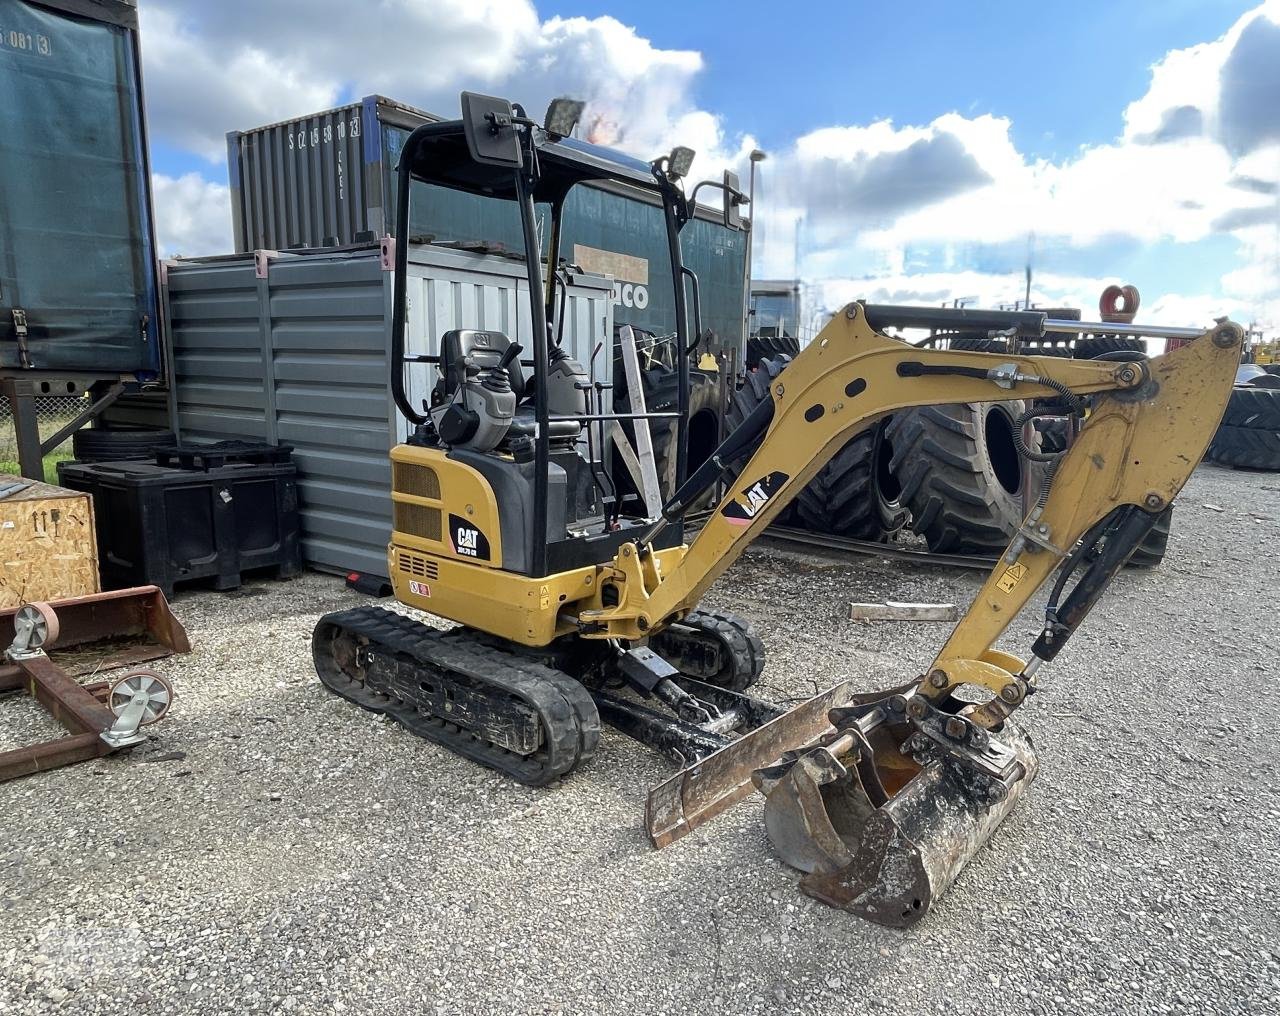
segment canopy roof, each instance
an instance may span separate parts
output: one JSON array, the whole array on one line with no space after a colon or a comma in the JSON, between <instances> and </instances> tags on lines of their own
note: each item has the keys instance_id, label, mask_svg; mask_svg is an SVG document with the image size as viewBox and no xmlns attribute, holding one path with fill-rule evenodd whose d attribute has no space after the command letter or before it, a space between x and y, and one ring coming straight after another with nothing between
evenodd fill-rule
<instances>
[{"instance_id":1,"label":"canopy roof","mask_svg":"<svg viewBox=\"0 0 1280 1016\"><path fill-rule=\"evenodd\" d=\"M400 160L409 160L409 169L415 179L468 192L506 200L516 200L515 178L512 168L474 162L470 154L461 120L424 125L414 130L406 144ZM535 130L535 145L538 153L540 174L533 196L535 202L558 203L573 186L589 181L620 180L657 192L659 186L650 165L620 152L571 138L554 140Z\"/></svg>"}]
</instances>

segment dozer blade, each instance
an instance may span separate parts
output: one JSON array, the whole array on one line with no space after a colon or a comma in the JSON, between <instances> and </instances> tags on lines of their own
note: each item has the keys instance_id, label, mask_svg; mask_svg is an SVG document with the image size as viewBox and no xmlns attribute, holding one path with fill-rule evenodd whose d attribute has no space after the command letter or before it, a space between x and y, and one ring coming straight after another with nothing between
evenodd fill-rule
<instances>
[{"instance_id":1,"label":"dozer blade","mask_svg":"<svg viewBox=\"0 0 1280 1016\"><path fill-rule=\"evenodd\" d=\"M1038 763L1029 737L1010 721L990 735L984 754L1000 760L1004 775L993 779L964 767L908 724L890 722L884 710L871 710L854 724L837 723L840 729L814 745L756 773L752 780L765 795L766 832L786 863L806 873L799 884L806 894L885 926L906 927L921 919L1014 807L1037 772Z\"/></svg>"},{"instance_id":2,"label":"dozer blade","mask_svg":"<svg viewBox=\"0 0 1280 1016\"><path fill-rule=\"evenodd\" d=\"M811 743L833 730L827 713L850 700L851 692L848 682L842 682L800 704L680 772L651 790L646 805L646 827L654 846L665 847L725 810L751 792L752 772L777 760L793 747Z\"/></svg>"}]
</instances>

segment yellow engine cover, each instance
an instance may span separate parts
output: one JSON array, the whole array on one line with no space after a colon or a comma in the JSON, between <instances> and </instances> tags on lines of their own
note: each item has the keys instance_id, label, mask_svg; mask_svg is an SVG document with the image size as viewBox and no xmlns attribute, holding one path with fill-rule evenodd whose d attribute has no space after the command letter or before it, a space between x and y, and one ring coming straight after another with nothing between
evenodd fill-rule
<instances>
[{"instance_id":1,"label":"yellow engine cover","mask_svg":"<svg viewBox=\"0 0 1280 1016\"><path fill-rule=\"evenodd\" d=\"M611 569L608 561L536 579L504 570L498 506L491 485L475 468L448 458L442 449L400 445L391 451L392 474L393 534L388 550L388 570L397 600L408 605L527 646L545 646L559 636L575 632L578 611L601 607L600 585ZM685 548L658 551L659 567L674 567Z\"/></svg>"}]
</instances>

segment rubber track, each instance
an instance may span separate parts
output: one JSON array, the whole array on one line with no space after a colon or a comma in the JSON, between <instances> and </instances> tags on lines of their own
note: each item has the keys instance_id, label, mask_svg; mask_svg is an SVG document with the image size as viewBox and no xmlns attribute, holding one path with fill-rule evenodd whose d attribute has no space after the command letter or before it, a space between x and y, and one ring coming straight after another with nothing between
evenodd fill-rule
<instances>
[{"instance_id":1,"label":"rubber track","mask_svg":"<svg viewBox=\"0 0 1280 1016\"><path fill-rule=\"evenodd\" d=\"M1280 431L1280 390L1248 387L1238 387L1233 389L1222 423L1234 427L1246 427L1265 430Z\"/></svg>"},{"instance_id":2,"label":"rubber track","mask_svg":"<svg viewBox=\"0 0 1280 1016\"><path fill-rule=\"evenodd\" d=\"M1262 429L1258 428L1223 425L1218 429L1205 457L1213 462L1237 467L1280 472L1280 431Z\"/></svg>"},{"instance_id":3,"label":"rubber track","mask_svg":"<svg viewBox=\"0 0 1280 1016\"><path fill-rule=\"evenodd\" d=\"M367 606L326 615L319 620L313 638L313 655L320 680L332 691L368 710L391 716L413 733L532 786L544 785L571 772L594 756L600 738L600 719L589 693L573 678L555 669L484 642L478 633L462 627L443 632L381 607ZM342 670L332 652L332 640L338 629L364 638L380 648L410 660L437 680L443 675L462 675L471 686L482 683L525 703L539 717L543 744L534 756L520 756L439 717L422 713L414 702L382 693Z\"/></svg>"},{"instance_id":4,"label":"rubber track","mask_svg":"<svg viewBox=\"0 0 1280 1016\"><path fill-rule=\"evenodd\" d=\"M756 682L763 671L766 660L765 646L748 621L731 612L696 609L678 623L694 628L717 639L728 651L732 661L728 675L723 672L714 676L704 676L699 679L733 691L742 692ZM650 639L650 646L661 655L662 632Z\"/></svg>"},{"instance_id":5,"label":"rubber track","mask_svg":"<svg viewBox=\"0 0 1280 1016\"><path fill-rule=\"evenodd\" d=\"M992 471L985 446L985 406L972 407L964 404L923 407L894 416L888 431L894 452L890 466L901 487L900 502L913 513L912 530L925 536L931 553L969 553L998 555L1006 546L1022 519L1021 498L1004 490ZM1005 408L1015 419L1023 410L1023 403L1011 402ZM1023 482L1029 482L1030 472L1022 462Z\"/></svg>"}]
</instances>

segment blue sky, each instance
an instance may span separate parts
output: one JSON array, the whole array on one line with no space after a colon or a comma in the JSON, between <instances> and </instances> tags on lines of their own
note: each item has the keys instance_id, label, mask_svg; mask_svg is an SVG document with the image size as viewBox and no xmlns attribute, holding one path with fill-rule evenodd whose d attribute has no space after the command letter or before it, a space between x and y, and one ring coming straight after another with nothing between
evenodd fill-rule
<instances>
[{"instance_id":1,"label":"blue sky","mask_svg":"<svg viewBox=\"0 0 1280 1016\"><path fill-rule=\"evenodd\" d=\"M544 13L589 17L609 12L663 47L696 49L706 56L707 69L693 87L697 103L756 133L766 148L782 146L798 135L819 127L886 118L902 123L924 123L945 112L990 113L1011 118L1020 150L1039 157L1056 158L1119 134L1124 104L1140 97L1149 85L1150 67L1169 51L1219 37L1254 4L1237 0L1172 0L1150 3L1084 1L1075 3L977 2L843 2L824 0L786 6L758 0L719 4L648 0L643 4L570 3L539 6ZM788 23L779 13L788 10L797 16Z\"/></svg>"},{"instance_id":2,"label":"blue sky","mask_svg":"<svg viewBox=\"0 0 1280 1016\"><path fill-rule=\"evenodd\" d=\"M802 276L819 303L860 295L932 302L968 295L999 303L1021 296L1023 266L1032 258L1037 302L1089 306L1108 281L1138 283L1146 311L1165 323L1197 323L1219 313L1280 325L1280 40L1280 0L1186 0L1058 3L763 3L532 3L528 0L237 0L140 0L159 222L166 249L203 254L230 246L223 133L316 111L375 91L444 115L455 111L460 89L496 92L537 105L556 93L578 95L608 143L647 157L682 142L698 149L697 176L732 166L746 176L746 153L756 146L766 149L756 211L758 276Z\"/></svg>"}]
</instances>

